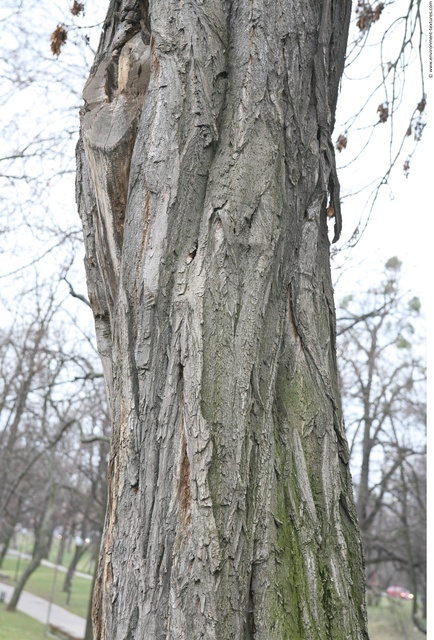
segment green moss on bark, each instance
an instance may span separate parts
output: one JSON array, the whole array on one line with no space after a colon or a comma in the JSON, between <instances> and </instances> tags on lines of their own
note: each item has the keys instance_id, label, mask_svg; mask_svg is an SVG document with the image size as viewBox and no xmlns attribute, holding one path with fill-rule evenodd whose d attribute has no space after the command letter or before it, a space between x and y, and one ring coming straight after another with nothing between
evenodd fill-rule
<instances>
[{"instance_id":1,"label":"green moss on bark","mask_svg":"<svg viewBox=\"0 0 434 640\"><path fill-rule=\"evenodd\" d=\"M333 430L334 413L330 401L316 385L304 363L290 373L288 365L279 371L276 388L275 455L276 467L274 510L276 529L275 558L275 580L269 606L270 625L275 639L326 640L343 640L363 637L364 617L363 611L364 589L361 568L361 548L355 520L343 509L343 504L352 511L351 483L348 470L339 460ZM338 465L331 468L330 481L333 477L333 491L327 485L327 474L323 464ZM336 514L337 481L345 494ZM336 536L335 528L342 528L341 543ZM330 453L330 459L323 453L326 444Z\"/></svg>"},{"instance_id":2,"label":"green moss on bark","mask_svg":"<svg viewBox=\"0 0 434 640\"><path fill-rule=\"evenodd\" d=\"M274 590L275 594L272 614L274 629L277 638L305 638L309 637L313 640L319 640L317 625L309 605L309 577L303 554L299 533L295 521L291 516L292 509L300 507L296 500L295 480L292 473L288 485L287 481L283 476L277 484L276 505L276 514L277 532L275 561L276 567ZM300 635L300 629L305 629L309 634ZM290 490L292 494L292 502L289 494Z\"/></svg>"}]
</instances>

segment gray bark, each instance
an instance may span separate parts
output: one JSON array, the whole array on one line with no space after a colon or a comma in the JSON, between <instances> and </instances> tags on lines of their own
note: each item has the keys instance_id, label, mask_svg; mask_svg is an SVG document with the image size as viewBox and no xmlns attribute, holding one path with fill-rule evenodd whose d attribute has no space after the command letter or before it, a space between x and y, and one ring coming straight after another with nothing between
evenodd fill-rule
<instances>
[{"instance_id":1,"label":"gray bark","mask_svg":"<svg viewBox=\"0 0 434 640\"><path fill-rule=\"evenodd\" d=\"M367 638L364 598L364 572L336 375L334 303L330 276L326 206L336 209L335 239L340 231L339 192L330 137L344 55L351 3L333 0L320 3L211 0L142 2L111 1L97 57L85 89L78 157L77 199L85 236L88 286L111 408L113 425L107 513L94 598L94 639L116 640L131 638L209 639L252 638L256 640Z\"/></svg>"}]
</instances>

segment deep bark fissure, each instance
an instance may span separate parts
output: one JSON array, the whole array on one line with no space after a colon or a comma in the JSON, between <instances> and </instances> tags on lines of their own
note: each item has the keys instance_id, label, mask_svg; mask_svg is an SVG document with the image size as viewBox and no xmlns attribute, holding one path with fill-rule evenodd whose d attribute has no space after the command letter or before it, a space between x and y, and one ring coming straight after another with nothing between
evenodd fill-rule
<instances>
[{"instance_id":1,"label":"deep bark fissure","mask_svg":"<svg viewBox=\"0 0 434 640\"><path fill-rule=\"evenodd\" d=\"M84 94L77 195L85 233L89 295L96 320L97 337L110 398L113 426L107 514L94 600L95 638L203 638L219 640L234 638L366 638L362 560L337 383L333 297L330 275L326 205L336 210L335 238L340 233L339 190L330 138L349 17L349 4L328 0L321 7L294 1L282 6L260 0L223 2L149 2L149 16L139 15L139 5L132 0L119 0L116 15L111 4L101 45Z\"/></svg>"}]
</instances>

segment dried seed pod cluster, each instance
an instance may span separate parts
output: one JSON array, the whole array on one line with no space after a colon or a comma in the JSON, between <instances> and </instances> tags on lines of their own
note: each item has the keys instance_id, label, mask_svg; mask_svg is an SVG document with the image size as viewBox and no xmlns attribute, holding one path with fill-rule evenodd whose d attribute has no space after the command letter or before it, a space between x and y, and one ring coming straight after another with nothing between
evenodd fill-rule
<instances>
[{"instance_id":1,"label":"dried seed pod cluster","mask_svg":"<svg viewBox=\"0 0 434 640\"><path fill-rule=\"evenodd\" d=\"M387 121L389 114L387 103L383 103L379 105L377 109L377 113L379 114L379 121L380 123L384 123Z\"/></svg>"},{"instance_id":2,"label":"dried seed pod cluster","mask_svg":"<svg viewBox=\"0 0 434 640\"><path fill-rule=\"evenodd\" d=\"M385 6L383 2L378 3L374 8L369 2L367 2L364 0L359 0L357 5L356 12L358 19L356 25L362 33L368 31L372 24L380 19L381 14Z\"/></svg>"},{"instance_id":3,"label":"dried seed pod cluster","mask_svg":"<svg viewBox=\"0 0 434 640\"><path fill-rule=\"evenodd\" d=\"M67 39L67 31L63 25L58 25L54 31L51 36L51 50L53 54L59 56L61 51L61 47L66 43Z\"/></svg>"},{"instance_id":4,"label":"dried seed pod cluster","mask_svg":"<svg viewBox=\"0 0 434 640\"><path fill-rule=\"evenodd\" d=\"M72 15L76 16L83 12L84 12L84 4L80 2L77 2L77 0L74 0L73 6L71 7L71 11Z\"/></svg>"},{"instance_id":5,"label":"dried seed pod cluster","mask_svg":"<svg viewBox=\"0 0 434 640\"><path fill-rule=\"evenodd\" d=\"M348 140L347 135L341 134L340 134L336 142L336 149L340 152L347 147L347 144Z\"/></svg>"}]
</instances>

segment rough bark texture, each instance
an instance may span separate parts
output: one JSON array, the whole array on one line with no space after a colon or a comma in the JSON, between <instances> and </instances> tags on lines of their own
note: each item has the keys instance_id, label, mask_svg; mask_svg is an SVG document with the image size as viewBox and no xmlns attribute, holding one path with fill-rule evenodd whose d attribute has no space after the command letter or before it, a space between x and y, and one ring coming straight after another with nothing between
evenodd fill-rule
<instances>
[{"instance_id":1,"label":"rough bark texture","mask_svg":"<svg viewBox=\"0 0 434 640\"><path fill-rule=\"evenodd\" d=\"M81 139L78 146L77 197L85 235L88 285L111 406L113 426L107 513L94 600L94 636L96 640L147 639L367 639L364 600L364 573L337 383L335 352L335 315L330 274L326 206L333 206L336 213L335 238L340 232L339 194L330 137L344 56L351 3L344 0L187 0L111 1L99 50L84 93Z\"/></svg>"}]
</instances>

